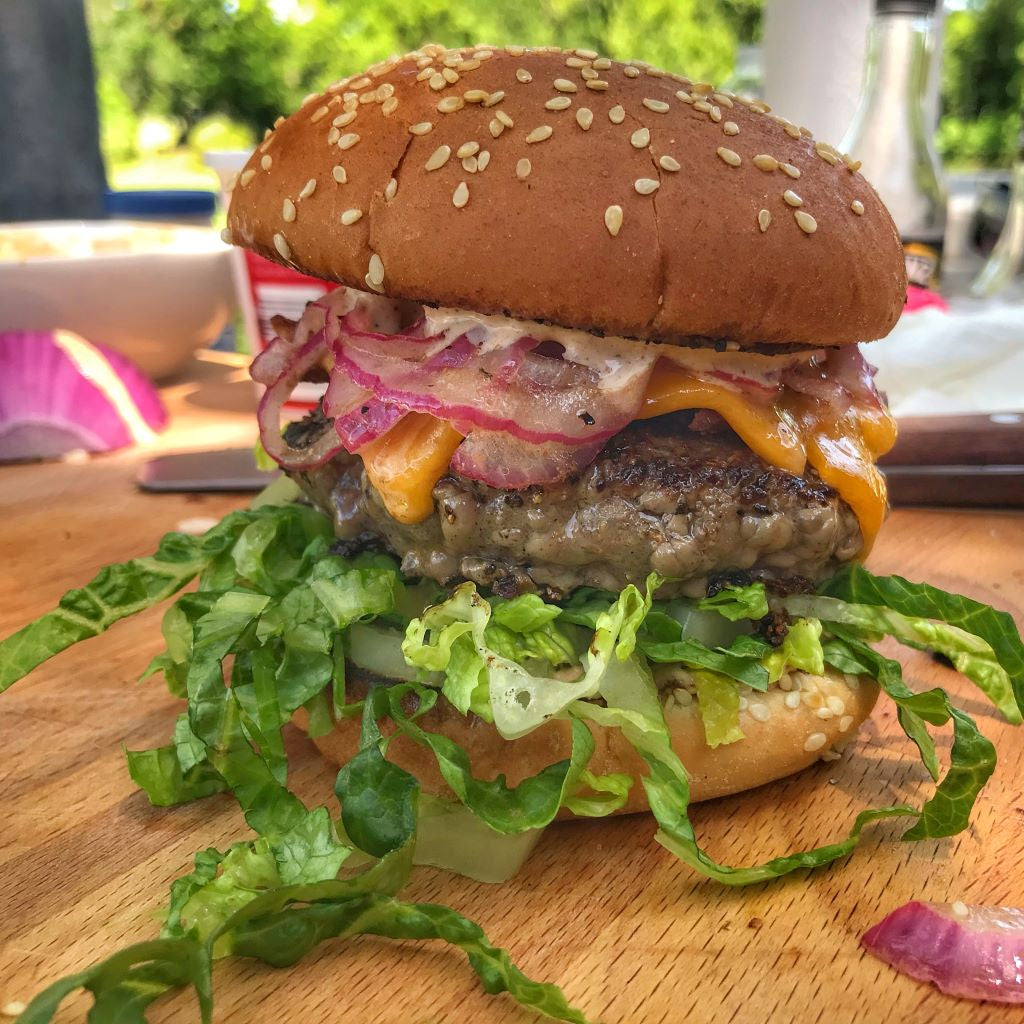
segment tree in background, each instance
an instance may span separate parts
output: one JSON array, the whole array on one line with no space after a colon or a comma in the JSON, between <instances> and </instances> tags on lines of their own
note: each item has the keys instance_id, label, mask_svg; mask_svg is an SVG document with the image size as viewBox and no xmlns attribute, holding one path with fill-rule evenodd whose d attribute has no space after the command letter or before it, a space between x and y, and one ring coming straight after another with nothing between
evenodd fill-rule
<instances>
[{"instance_id":1,"label":"tree in background","mask_svg":"<svg viewBox=\"0 0 1024 1024\"><path fill-rule=\"evenodd\" d=\"M944 117L939 129L938 144L944 158L953 162L975 163L987 166L1006 166L1013 160L1024 102L1024 3L1020 0L971 0L966 9L952 12L947 17L942 89Z\"/></svg>"}]
</instances>

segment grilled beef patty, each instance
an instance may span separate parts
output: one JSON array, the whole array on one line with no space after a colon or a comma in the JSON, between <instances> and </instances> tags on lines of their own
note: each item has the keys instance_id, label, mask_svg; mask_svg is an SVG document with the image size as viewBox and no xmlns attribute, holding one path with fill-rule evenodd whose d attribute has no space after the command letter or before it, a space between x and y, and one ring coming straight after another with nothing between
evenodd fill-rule
<instances>
[{"instance_id":1,"label":"grilled beef patty","mask_svg":"<svg viewBox=\"0 0 1024 1024\"><path fill-rule=\"evenodd\" d=\"M338 538L361 545L379 540L402 559L403 572L448 584L467 579L507 596L535 590L554 600L583 584L617 591L630 582L641 585L651 570L679 582L667 584L659 594L701 596L717 576L738 573L768 580L823 579L857 555L863 541L854 512L809 468L799 477L766 464L730 432L708 434L686 429L687 418L663 417L633 424L610 440L592 465L575 478L554 486L502 491L450 473L433 487L435 514L419 524L401 524L391 517L363 472L359 457L344 454L295 478L311 501L333 518ZM320 414L289 427L288 440L301 447L329 425Z\"/></svg>"}]
</instances>

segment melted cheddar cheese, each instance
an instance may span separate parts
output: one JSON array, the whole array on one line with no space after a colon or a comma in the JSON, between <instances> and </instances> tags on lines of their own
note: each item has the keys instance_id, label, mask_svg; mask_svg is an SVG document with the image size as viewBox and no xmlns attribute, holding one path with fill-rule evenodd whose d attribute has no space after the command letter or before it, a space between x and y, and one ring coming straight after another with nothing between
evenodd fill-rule
<instances>
[{"instance_id":1,"label":"melted cheddar cheese","mask_svg":"<svg viewBox=\"0 0 1024 1024\"><path fill-rule=\"evenodd\" d=\"M886 512L886 485L874 461L890 449L895 441L895 424L885 409L855 405L838 416L824 402L791 392L770 396L760 403L749 395L663 360L654 368L639 419L687 409L709 409L719 414L750 449L767 462L798 476L810 462L823 481L836 490L858 516L864 543L862 558L870 550ZM426 414L410 413L385 435L360 451L368 476L392 517L405 524L425 520L433 511L432 489L444 473L463 436L447 423Z\"/></svg>"}]
</instances>

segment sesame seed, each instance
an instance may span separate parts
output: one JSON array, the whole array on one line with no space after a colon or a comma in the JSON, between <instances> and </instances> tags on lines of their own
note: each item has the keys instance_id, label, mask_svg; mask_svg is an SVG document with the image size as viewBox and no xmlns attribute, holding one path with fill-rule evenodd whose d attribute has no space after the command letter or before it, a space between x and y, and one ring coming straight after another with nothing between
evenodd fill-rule
<instances>
[{"instance_id":1,"label":"sesame seed","mask_svg":"<svg viewBox=\"0 0 1024 1024\"><path fill-rule=\"evenodd\" d=\"M431 132L434 123L427 121L414 124L409 127L409 132L417 136L421 136Z\"/></svg>"},{"instance_id":2,"label":"sesame seed","mask_svg":"<svg viewBox=\"0 0 1024 1024\"><path fill-rule=\"evenodd\" d=\"M575 51L578 56L584 58L592 60L598 58L598 52L588 49L577 48Z\"/></svg>"},{"instance_id":3,"label":"sesame seed","mask_svg":"<svg viewBox=\"0 0 1024 1024\"><path fill-rule=\"evenodd\" d=\"M437 72L430 66L430 61L427 62L416 76L416 81L424 81L430 78Z\"/></svg>"},{"instance_id":4,"label":"sesame seed","mask_svg":"<svg viewBox=\"0 0 1024 1024\"><path fill-rule=\"evenodd\" d=\"M839 760L841 758L841 754L837 751L829 749L822 752L821 759L824 762L830 762Z\"/></svg>"},{"instance_id":5,"label":"sesame seed","mask_svg":"<svg viewBox=\"0 0 1024 1024\"><path fill-rule=\"evenodd\" d=\"M437 170L446 164L451 155L451 147L444 143L436 149L427 160L424 168L428 171Z\"/></svg>"},{"instance_id":6,"label":"sesame seed","mask_svg":"<svg viewBox=\"0 0 1024 1024\"><path fill-rule=\"evenodd\" d=\"M591 68L585 67L580 70L581 77L585 80L597 80L600 76L598 71Z\"/></svg>"},{"instance_id":7,"label":"sesame seed","mask_svg":"<svg viewBox=\"0 0 1024 1024\"><path fill-rule=\"evenodd\" d=\"M748 710L751 717L760 722L767 722L772 716L771 709L765 704L761 702L755 702L750 704Z\"/></svg>"},{"instance_id":8,"label":"sesame seed","mask_svg":"<svg viewBox=\"0 0 1024 1024\"><path fill-rule=\"evenodd\" d=\"M734 151L725 147L718 147L716 151L718 155L721 159L732 167L736 167L740 166L742 162L742 158Z\"/></svg>"},{"instance_id":9,"label":"sesame seed","mask_svg":"<svg viewBox=\"0 0 1024 1024\"><path fill-rule=\"evenodd\" d=\"M734 105L733 101L730 95L724 93L716 92L712 95L715 101L722 106L732 108Z\"/></svg>"},{"instance_id":10,"label":"sesame seed","mask_svg":"<svg viewBox=\"0 0 1024 1024\"><path fill-rule=\"evenodd\" d=\"M504 99L505 95L504 91L499 90L490 94L487 99L483 103L483 107L491 107L499 103Z\"/></svg>"},{"instance_id":11,"label":"sesame seed","mask_svg":"<svg viewBox=\"0 0 1024 1024\"><path fill-rule=\"evenodd\" d=\"M846 732L852 727L854 719L853 716L845 715L839 720L839 728L841 732Z\"/></svg>"},{"instance_id":12,"label":"sesame seed","mask_svg":"<svg viewBox=\"0 0 1024 1024\"><path fill-rule=\"evenodd\" d=\"M442 91L448 83L440 72L433 72L428 80L428 84L431 89L435 91Z\"/></svg>"},{"instance_id":13,"label":"sesame seed","mask_svg":"<svg viewBox=\"0 0 1024 1024\"><path fill-rule=\"evenodd\" d=\"M311 177L305 184L299 194L298 199L308 199L314 192L317 185L317 179Z\"/></svg>"},{"instance_id":14,"label":"sesame seed","mask_svg":"<svg viewBox=\"0 0 1024 1024\"><path fill-rule=\"evenodd\" d=\"M497 110L495 115L497 120L507 128L511 128L514 127L514 121L508 114L501 110Z\"/></svg>"},{"instance_id":15,"label":"sesame seed","mask_svg":"<svg viewBox=\"0 0 1024 1024\"><path fill-rule=\"evenodd\" d=\"M720 108L716 106L712 106L709 112L709 118L716 123L720 123L722 119L722 116Z\"/></svg>"},{"instance_id":16,"label":"sesame seed","mask_svg":"<svg viewBox=\"0 0 1024 1024\"><path fill-rule=\"evenodd\" d=\"M593 121L593 113L589 108L581 107L576 111L576 120L579 126L582 130L587 131L591 128Z\"/></svg>"},{"instance_id":17,"label":"sesame seed","mask_svg":"<svg viewBox=\"0 0 1024 1024\"><path fill-rule=\"evenodd\" d=\"M581 68L589 66L589 62L576 56L570 56L566 59L565 63L567 67L576 68Z\"/></svg>"},{"instance_id":18,"label":"sesame seed","mask_svg":"<svg viewBox=\"0 0 1024 1024\"><path fill-rule=\"evenodd\" d=\"M250 168L242 172L239 178L239 182L243 188L247 186L255 176L256 172L255 170Z\"/></svg>"},{"instance_id":19,"label":"sesame seed","mask_svg":"<svg viewBox=\"0 0 1024 1024\"><path fill-rule=\"evenodd\" d=\"M396 110L399 102L397 98L392 96L385 99L381 107L382 114L388 116Z\"/></svg>"},{"instance_id":20,"label":"sesame seed","mask_svg":"<svg viewBox=\"0 0 1024 1024\"><path fill-rule=\"evenodd\" d=\"M800 170L793 165L788 163L780 163L779 167L789 178L798 179L801 175Z\"/></svg>"},{"instance_id":21,"label":"sesame seed","mask_svg":"<svg viewBox=\"0 0 1024 1024\"><path fill-rule=\"evenodd\" d=\"M397 178L391 177L385 189L384 194L385 198L389 201L393 200L397 192L398 186Z\"/></svg>"},{"instance_id":22,"label":"sesame seed","mask_svg":"<svg viewBox=\"0 0 1024 1024\"><path fill-rule=\"evenodd\" d=\"M641 195L649 195L654 193L660 186L659 180L648 178L640 178L635 181L634 186L637 193Z\"/></svg>"},{"instance_id":23,"label":"sesame seed","mask_svg":"<svg viewBox=\"0 0 1024 1024\"><path fill-rule=\"evenodd\" d=\"M347 133L338 140L338 147L344 151L349 149L356 145L360 140L360 136L355 133Z\"/></svg>"},{"instance_id":24,"label":"sesame seed","mask_svg":"<svg viewBox=\"0 0 1024 1024\"><path fill-rule=\"evenodd\" d=\"M701 99L694 102L694 109L708 114L712 109L712 105L704 99Z\"/></svg>"},{"instance_id":25,"label":"sesame seed","mask_svg":"<svg viewBox=\"0 0 1024 1024\"><path fill-rule=\"evenodd\" d=\"M445 56L442 62L445 67L449 68L453 68L461 65L462 61L461 53L451 53Z\"/></svg>"},{"instance_id":26,"label":"sesame seed","mask_svg":"<svg viewBox=\"0 0 1024 1024\"><path fill-rule=\"evenodd\" d=\"M783 194L784 201L791 207L798 207L802 206L803 202L802 198L797 194L791 190L787 189Z\"/></svg>"},{"instance_id":27,"label":"sesame seed","mask_svg":"<svg viewBox=\"0 0 1024 1024\"><path fill-rule=\"evenodd\" d=\"M377 101L376 92L372 90L360 94L358 98L359 104L364 105Z\"/></svg>"},{"instance_id":28,"label":"sesame seed","mask_svg":"<svg viewBox=\"0 0 1024 1024\"><path fill-rule=\"evenodd\" d=\"M549 110L556 111L563 110L571 106L571 99L567 96L558 96L546 101L545 108Z\"/></svg>"},{"instance_id":29,"label":"sesame seed","mask_svg":"<svg viewBox=\"0 0 1024 1024\"><path fill-rule=\"evenodd\" d=\"M384 281L385 273L383 262L378 254L374 253L370 256L368 267L368 271L365 279L375 290L379 290Z\"/></svg>"},{"instance_id":30,"label":"sesame seed","mask_svg":"<svg viewBox=\"0 0 1024 1024\"><path fill-rule=\"evenodd\" d=\"M453 69L449 67L445 67L441 72L442 76L448 84L456 84L460 78L459 74Z\"/></svg>"},{"instance_id":31,"label":"sesame seed","mask_svg":"<svg viewBox=\"0 0 1024 1024\"><path fill-rule=\"evenodd\" d=\"M636 130L631 134L630 139L631 145L635 148L642 149L648 146L650 142L650 131L645 126Z\"/></svg>"},{"instance_id":32,"label":"sesame seed","mask_svg":"<svg viewBox=\"0 0 1024 1024\"><path fill-rule=\"evenodd\" d=\"M802 210L797 210L793 213L797 223L801 230L808 234L813 234L817 228L817 223L814 217Z\"/></svg>"},{"instance_id":33,"label":"sesame seed","mask_svg":"<svg viewBox=\"0 0 1024 1024\"><path fill-rule=\"evenodd\" d=\"M479 143L472 141L467 141L460 146L456 152L456 156L461 159L474 155L479 152L480 148Z\"/></svg>"},{"instance_id":34,"label":"sesame seed","mask_svg":"<svg viewBox=\"0 0 1024 1024\"><path fill-rule=\"evenodd\" d=\"M610 121L615 124L619 124L622 123L625 117L625 113L624 109L621 105L617 105L608 110L608 116Z\"/></svg>"},{"instance_id":35,"label":"sesame seed","mask_svg":"<svg viewBox=\"0 0 1024 1024\"><path fill-rule=\"evenodd\" d=\"M739 706L739 710L743 712L747 711L749 706L749 702L747 698L743 696L740 696L738 702Z\"/></svg>"},{"instance_id":36,"label":"sesame seed","mask_svg":"<svg viewBox=\"0 0 1024 1024\"><path fill-rule=\"evenodd\" d=\"M261 159L260 163L263 170L266 171L270 169L273 162L272 157L268 155L264 155Z\"/></svg>"},{"instance_id":37,"label":"sesame seed","mask_svg":"<svg viewBox=\"0 0 1024 1024\"><path fill-rule=\"evenodd\" d=\"M493 56L493 51L489 49L483 49L473 52L473 58L482 61L489 59Z\"/></svg>"},{"instance_id":38,"label":"sesame seed","mask_svg":"<svg viewBox=\"0 0 1024 1024\"><path fill-rule=\"evenodd\" d=\"M294 202L289 198L284 198L282 206L282 218L287 222L293 222L296 218L296 208Z\"/></svg>"},{"instance_id":39,"label":"sesame seed","mask_svg":"<svg viewBox=\"0 0 1024 1024\"><path fill-rule=\"evenodd\" d=\"M436 109L442 113L452 113L457 111L465 106L464 100L459 96L450 95L443 98L437 104Z\"/></svg>"},{"instance_id":40,"label":"sesame seed","mask_svg":"<svg viewBox=\"0 0 1024 1024\"><path fill-rule=\"evenodd\" d=\"M626 66L623 70L626 77L633 78L638 78L641 73L639 68L634 67L630 66Z\"/></svg>"},{"instance_id":41,"label":"sesame seed","mask_svg":"<svg viewBox=\"0 0 1024 1024\"><path fill-rule=\"evenodd\" d=\"M832 695L827 698L826 703L835 716L839 717L844 715L846 711L845 705L842 699L837 696Z\"/></svg>"},{"instance_id":42,"label":"sesame seed","mask_svg":"<svg viewBox=\"0 0 1024 1024\"><path fill-rule=\"evenodd\" d=\"M611 59L604 57L600 57L593 61L593 67L598 70L606 70L611 68Z\"/></svg>"},{"instance_id":43,"label":"sesame seed","mask_svg":"<svg viewBox=\"0 0 1024 1024\"><path fill-rule=\"evenodd\" d=\"M232 244L232 236L230 230L226 227L221 229L220 236L221 241L227 244Z\"/></svg>"},{"instance_id":44,"label":"sesame seed","mask_svg":"<svg viewBox=\"0 0 1024 1024\"><path fill-rule=\"evenodd\" d=\"M823 733L817 732L809 735L804 744L804 751L811 752L819 750L825 746L827 742L827 736Z\"/></svg>"},{"instance_id":45,"label":"sesame seed","mask_svg":"<svg viewBox=\"0 0 1024 1024\"><path fill-rule=\"evenodd\" d=\"M605 225L611 237L616 237L620 232L623 222L623 211L620 205L611 205L605 209L604 218Z\"/></svg>"},{"instance_id":46,"label":"sesame seed","mask_svg":"<svg viewBox=\"0 0 1024 1024\"><path fill-rule=\"evenodd\" d=\"M273 127L276 129L283 123L285 119L283 115L279 115L273 123Z\"/></svg>"},{"instance_id":47,"label":"sesame seed","mask_svg":"<svg viewBox=\"0 0 1024 1024\"><path fill-rule=\"evenodd\" d=\"M525 84L532 82L532 76L530 72L523 68L516 69L516 77L519 82Z\"/></svg>"},{"instance_id":48,"label":"sesame seed","mask_svg":"<svg viewBox=\"0 0 1024 1024\"><path fill-rule=\"evenodd\" d=\"M823 706L817 709L815 713L818 718L822 720L831 720L834 716L833 712L830 708Z\"/></svg>"},{"instance_id":49,"label":"sesame seed","mask_svg":"<svg viewBox=\"0 0 1024 1024\"><path fill-rule=\"evenodd\" d=\"M487 150L482 150L477 157L477 169L479 172L483 172L489 164L490 158L490 152Z\"/></svg>"},{"instance_id":50,"label":"sesame seed","mask_svg":"<svg viewBox=\"0 0 1024 1024\"><path fill-rule=\"evenodd\" d=\"M791 123L787 123L783 125L784 129L789 136L793 138L799 138L801 134L800 129Z\"/></svg>"},{"instance_id":51,"label":"sesame seed","mask_svg":"<svg viewBox=\"0 0 1024 1024\"><path fill-rule=\"evenodd\" d=\"M462 95L467 103L481 103L487 98L488 94L487 90L477 89L466 90Z\"/></svg>"},{"instance_id":52,"label":"sesame seed","mask_svg":"<svg viewBox=\"0 0 1024 1024\"><path fill-rule=\"evenodd\" d=\"M329 145L333 145L338 142L341 136L341 130L335 127L332 127L327 136L327 141Z\"/></svg>"},{"instance_id":53,"label":"sesame seed","mask_svg":"<svg viewBox=\"0 0 1024 1024\"><path fill-rule=\"evenodd\" d=\"M758 213L758 224L761 232L765 233L771 223L772 219L769 209L761 209Z\"/></svg>"},{"instance_id":54,"label":"sesame seed","mask_svg":"<svg viewBox=\"0 0 1024 1024\"><path fill-rule=\"evenodd\" d=\"M723 125L723 131L726 136L736 136L739 132L739 127L735 122L727 121Z\"/></svg>"},{"instance_id":55,"label":"sesame seed","mask_svg":"<svg viewBox=\"0 0 1024 1024\"><path fill-rule=\"evenodd\" d=\"M453 193L452 200L454 206L459 209L464 208L467 204L469 200L469 190L466 181L461 181L456 187Z\"/></svg>"},{"instance_id":56,"label":"sesame seed","mask_svg":"<svg viewBox=\"0 0 1024 1024\"><path fill-rule=\"evenodd\" d=\"M969 916L969 909L963 901L958 900L952 903L951 908L952 911L956 916L965 918Z\"/></svg>"},{"instance_id":57,"label":"sesame seed","mask_svg":"<svg viewBox=\"0 0 1024 1024\"><path fill-rule=\"evenodd\" d=\"M799 126L799 131L801 136L807 138L812 138L813 134L810 129L805 126Z\"/></svg>"},{"instance_id":58,"label":"sesame seed","mask_svg":"<svg viewBox=\"0 0 1024 1024\"><path fill-rule=\"evenodd\" d=\"M850 207L853 213L859 216L863 215L865 208L863 203L859 200L855 199L851 203Z\"/></svg>"},{"instance_id":59,"label":"sesame seed","mask_svg":"<svg viewBox=\"0 0 1024 1024\"><path fill-rule=\"evenodd\" d=\"M502 134L505 129L505 127L496 117L489 122L489 131L493 138L497 139Z\"/></svg>"},{"instance_id":60,"label":"sesame seed","mask_svg":"<svg viewBox=\"0 0 1024 1024\"><path fill-rule=\"evenodd\" d=\"M310 118L311 123L316 123L324 117L326 116L329 111L329 107L326 105L322 105L316 109Z\"/></svg>"},{"instance_id":61,"label":"sesame seed","mask_svg":"<svg viewBox=\"0 0 1024 1024\"><path fill-rule=\"evenodd\" d=\"M532 165L530 160L526 158L520 158L516 165L516 177L521 180L526 179L530 174L532 169Z\"/></svg>"},{"instance_id":62,"label":"sesame seed","mask_svg":"<svg viewBox=\"0 0 1024 1024\"><path fill-rule=\"evenodd\" d=\"M332 122L332 125L339 128L347 126L349 124L356 118L357 114L355 111L346 111L334 118Z\"/></svg>"},{"instance_id":63,"label":"sesame seed","mask_svg":"<svg viewBox=\"0 0 1024 1024\"><path fill-rule=\"evenodd\" d=\"M862 165L862 161L854 159L847 154L843 154L843 160L849 171L853 173L859 170Z\"/></svg>"},{"instance_id":64,"label":"sesame seed","mask_svg":"<svg viewBox=\"0 0 1024 1024\"><path fill-rule=\"evenodd\" d=\"M550 126L545 125L541 125L532 130L526 137L526 142L530 144L544 141L551 137L553 130Z\"/></svg>"},{"instance_id":65,"label":"sesame seed","mask_svg":"<svg viewBox=\"0 0 1024 1024\"><path fill-rule=\"evenodd\" d=\"M817 155L834 167L839 163L839 159L835 152L830 147L823 143L816 143L815 148Z\"/></svg>"},{"instance_id":66,"label":"sesame seed","mask_svg":"<svg viewBox=\"0 0 1024 1024\"><path fill-rule=\"evenodd\" d=\"M464 170L468 173L474 174L477 173L478 167L478 160L476 156L468 156L470 157L463 158L461 162Z\"/></svg>"},{"instance_id":67,"label":"sesame seed","mask_svg":"<svg viewBox=\"0 0 1024 1024\"><path fill-rule=\"evenodd\" d=\"M789 709L794 710L798 708L800 704L800 694L796 691L792 691L787 693L784 699L785 706Z\"/></svg>"},{"instance_id":68,"label":"sesame seed","mask_svg":"<svg viewBox=\"0 0 1024 1024\"><path fill-rule=\"evenodd\" d=\"M362 210L358 208L350 208L342 212L339 218L341 223L346 226L350 226L362 218L363 214Z\"/></svg>"},{"instance_id":69,"label":"sesame seed","mask_svg":"<svg viewBox=\"0 0 1024 1024\"><path fill-rule=\"evenodd\" d=\"M390 83L383 83L377 87L375 94L378 101L383 101L394 96L395 88L393 84L389 82Z\"/></svg>"},{"instance_id":70,"label":"sesame seed","mask_svg":"<svg viewBox=\"0 0 1024 1024\"><path fill-rule=\"evenodd\" d=\"M337 183L342 184L347 183L347 173L343 165L337 165L332 168L332 176Z\"/></svg>"},{"instance_id":71,"label":"sesame seed","mask_svg":"<svg viewBox=\"0 0 1024 1024\"><path fill-rule=\"evenodd\" d=\"M692 96L684 90L678 90L675 94L677 99L686 104L693 105L695 102Z\"/></svg>"},{"instance_id":72,"label":"sesame seed","mask_svg":"<svg viewBox=\"0 0 1024 1024\"><path fill-rule=\"evenodd\" d=\"M518 45L511 45L506 47L506 52L513 56L522 56L526 51L525 47Z\"/></svg>"},{"instance_id":73,"label":"sesame seed","mask_svg":"<svg viewBox=\"0 0 1024 1024\"><path fill-rule=\"evenodd\" d=\"M663 101L645 97L642 101L643 106L652 111L652 112L665 113L669 110L669 104Z\"/></svg>"},{"instance_id":74,"label":"sesame seed","mask_svg":"<svg viewBox=\"0 0 1024 1024\"><path fill-rule=\"evenodd\" d=\"M578 91L577 86L575 83L567 79L561 78L554 80L554 87L558 92L575 93Z\"/></svg>"},{"instance_id":75,"label":"sesame seed","mask_svg":"<svg viewBox=\"0 0 1024 1024\"><path fill-rule=\"evenodd\" d=\"M753 158L752 162L756 168L766 172L774 172L779 166L778 161L772 156L765 154L758 154Z\"/></svg>"},{"instance_id":76,"label":"sesame seed","mask_svg":"<svg viewBox=\"0 0 1024 1024\"><path fill-rule=\"evenodd\" d=\"M671 172L678 172L681 166L677 160L666 153L659 158L659 165L665 170Z\"/></svg>"},{"instance_id":77,"label":"sesame seed","mask_svg":"<svg viewBox=\"0 0 1024 1024\"><path fill-rule=\"evenodd\" d=\"M278 253L285 259L290 259L291 255L291 250L283 234L276 232L273 236L273 243Z\"/></svg>"},{"instance_id":78,"label":"sesame seed","mask_svg":"<svg viewBox=\"0 0 1024 1024\"><path fill-rule=\"evenodd\" d=\"M594 79L585 81L586 88L595 91L606 91L610 85L607 81L599 79Z\"/></svg>"},{"instance_id":79,"label":"sesame seed","mask_svg":"<svg viewBox=\"0 0 1024 1024\"><path fill-rule=\"evenodd\" d=\"M370 77L363 76L356 81L350 83L350 89L357 91L365 89L372 84Z\"/></svg>"}]
</instances>

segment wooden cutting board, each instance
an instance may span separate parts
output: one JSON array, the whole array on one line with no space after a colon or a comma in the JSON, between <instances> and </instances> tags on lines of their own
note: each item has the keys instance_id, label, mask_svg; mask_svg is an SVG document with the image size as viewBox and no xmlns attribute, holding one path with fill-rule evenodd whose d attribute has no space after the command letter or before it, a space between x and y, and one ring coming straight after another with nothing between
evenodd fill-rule
<instances>
[{"instance_id":1,"label":"wooden cutting board","mask_svg":"<svg viewBox=\"0 0 1024 1024\"><path fill-rule=\"evenodd\" d=\"M519 876L500 887L480 884L430 869L417 869L408 896L448 903L474 918L534 977L559 983L573 1002L602 1024L675 1024L679 1022L972 1022L1021 1020L1022 1010L954 1001L863 954L858 937L884 915L912 897L1024 906L1024 734L1001 724L954 674L921 654L904 657L913 686L944 685L956 694L997 744L1001 764L978 804L972 830L949 841L900 844L900 822L873 827L851 859L827 869L752 888L731 891L697 877L654 843L647 816L553 826ZM153 746L167 738L179 706L155 683L136 686L135 678L160 645L158 613L152 611L62 655L0 698L0 1005L29 998L47 983L154 932L170 881L188 869L193 851L243 837L244 824L227 796L167 811L151 808L128 779L120 748ZM64 590L87 580L100 565L151 551L160 535L186 518L222 516L238 498L139 494L131 483L140 453L69 464L0 468L0 634L50 609ZM368 938L328 944L296 968L281 971L242 961L220 963L216 971L216 1019L225 1024L311 1024L340 1020L360 1024L521 1024L536 1019L505 998L485 996L460 955L437 944L397 943ZM696 808L694 817L701 840L719 860L743 864L841 836L861 807L918 798L927 778L898 729L891 707L881 705L846 755L784 782ZM999 605L1024 619L1024 516L1013 513L902 510L894 514L868 564L877 572L898 572ZM231 366L213 366L203 386L183 386L168 393L177 420L163 449L244 443L252 434L249 392ZM293 781L308 799L330 800L330 781L307 740L292 734ZM151 1018L162 1023L197 1020L192 996L178 993L157 1004ZM59 1021L83 1020L87 1000L68 1001ZM225 395L238 407L224 413Z\"/></svg>"}]
</instances>

